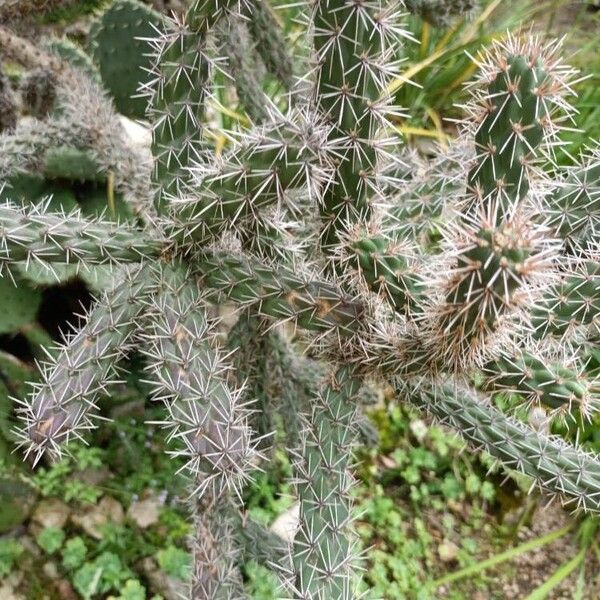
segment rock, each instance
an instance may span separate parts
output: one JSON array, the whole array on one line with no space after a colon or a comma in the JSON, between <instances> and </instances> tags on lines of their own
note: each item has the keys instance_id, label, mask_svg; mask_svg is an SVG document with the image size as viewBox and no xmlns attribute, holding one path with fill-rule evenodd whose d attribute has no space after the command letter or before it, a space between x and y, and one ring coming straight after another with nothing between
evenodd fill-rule
<instances>
[{"instance_id":1,"label":"rock","mask_svg":"<svg viewBox=\"0 0 600 600\"><path fill-rule=\"evenodd\" d=\"M57 592L58 596L61 600L79 600L80 598L73 588L69 581L62 579L55 583L55 588Z\"/></svg>"},{"instance_id":2,"label":"rock","mask_svg":"<svg viewBox=\"0 0 600 600\"><path fill-rule=\"evenodd\" d=\"M144 500L133 502L130 506L127 512L127 517L133 521L136 525L142 529L145 529L159 522L159 513L160 501L156 498L149 498Z\"/></svg>"},{"instance_id":3,"label":"rock","mask_svg":"<svg viewBox=\"0 0 600 600\"><path fill-rule=\"evenodd\" d=\"M459 548L456 544L448 540L446 540L438 546L438 552L441 562L451 562L455 561L458 555Z\"/></svg>"},{"instance_id":4,"label":"rock","mask_svg":"<svg viewBox=\"0 0 600 600\"><path fill-rule=\"evenodd\" d=\"M23 578L23 573L19 571L10 574L0 581L0 598L3 600L26 600L26 598L16 591L20 585Z\"/></svg>"},{"instance_id":5,"label":"rock","mask_svg":"<svg viewBox=\"0 0 600 600\"><path fill-rule=\"evenodd\" d=\"M104 496L97 505L92 506L79 513L72 515L71 520L73 524L82 529L85 533L98 540L102 539L103 535L102 530L103 526L109 523L121 524L124 519L124 513L123 508L119 502L110 496Z\"/></svg>"},{"instance_id":6,"label":"rock","mask_svg":"<svg viewBox=\"0 0 600 600\"><path fill-rule=\"evenodd\" d=\"M300 507L299 503L296 503L287 510L277 517L271 526L271 530L288 543L292 543L299 523L299 519Z\"/></svg>"},{"instance_id":7,"label":"rock","mask_svg":"<svg viewBox=\"0 0 600 600\"><path fill-rule=\"evenodd\" d=\"M57 564L53 561L49 561L44 564L42 568L44 575L50 579L55 580L59 578L59 572Z\"/></svg>"},{"instance_id":8,"label":"rock","mask_svg":"<svg viewBox=\"0 0 600 600\"><path fill-rule=\"evenodd\" d=\"M53 527L62 529L66 524L70 513L70 509L68 505L57 498L50 498L41 501L37 506L31 519L42 528Z\"/></svg>"}]
</instances>

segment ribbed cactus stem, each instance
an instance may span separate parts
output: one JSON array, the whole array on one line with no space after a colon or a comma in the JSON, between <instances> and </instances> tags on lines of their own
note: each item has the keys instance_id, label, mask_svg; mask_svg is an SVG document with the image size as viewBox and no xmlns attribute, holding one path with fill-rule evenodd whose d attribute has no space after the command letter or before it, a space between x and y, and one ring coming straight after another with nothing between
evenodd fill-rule
<instances>
[{"instance_id":1,"label":"ribbed cactus stem","mask_svg":"<svg viewBox=\"0 0 600 600\"><path fill-rule=\"evenodd\" d=\"M544 295L541 302L533 309L531 317L532 324L535 329L534 335L538 338L550 336L561 337L567 337L585 328L600 328L600 254L596 252L584 255L574 269L567 272L556 285L551 287Z\"/></svg>"},{"instance_id":2,"label":"ribbed cactus stem","mask_svg":"<svg viewBox=\"0 0 600 600\"><path fill-rule=\"evenodd\" d=\"M316 107L332 126L328 142L337 149L337 166L334 182L327 190L321 201L321 215L323 224L322 247L331 249L348 227L357 222L366 221L370 214L370 199L377 194L378 153L385 149L385 141L377 138L377 133L384 123L384 112L391 109L385 94L386 82L395 69L393 64L395 47L402 32L397 21L398 6L393 2L387 5L377 0L366 3L341 0L319 0L314 3L312 20L314 25L314 47L317 61L315 99Z\"/></svg>"},{"instance_id":3,"label":"ribbed cactus stem","mask_svg":"<svg viewBox=\"0 0 600 600\"><path fill-rule=\"evenodd\" d=\"M202 286L206 289L207 297L212 301L229 300L243 306L253 306L258 314L283 321L288 321L297 326L312 331L325 333L334 331L340 335L353 333L363 313L363 305L341 290L333 283L311 277L309 272L305 278L288 267L270 265L248 257L219 252L200 254L194 267Z\"/></svg>"},{"instance_id":4,"label":"ribbed cactus stem","mask_svg":"<svg viewBox=\"0 0 600 600\"><path fill-rule=\"evenodd\" d=\"M576 242L584 243L596 239L600 230L600 148L597 148L581 159L580 163L568 169L566 177L560 181L553 192L545 202L550 215L548 225L554 228L560 236L571 243Z\"/></svg>"},{"instance_id":5,"label":"ribbed cactus stem","mask_svg":"<svg viewBox=\"0 0 600 600\"><path fill-rule=\"evenodd\" d=\"M289 50L278 20L268 0L250 0L248 10L249 15L248 26L258 52L265 66L271 74L277 78L286 91L292 90L294 83L294 65L292 56Z\"/></svg>"},{"instance_id":6,"label":"ribbed cactus stem","mask_svg":"<svg viewBox=\"0 0 600 600\"><path fill-rule=\"evenodd\" d=\"M455 430L474 447L485 451L498 460L508 469L513 469L531 478L534 486L553 497L557 496L571 508L600 515L600 461L598 457L568 443L561 438L535 431L513 418L507 416L470 390L459 386L445 385L428 386L423 382L417 385L406 386L401 383L398 388L399 395L418 408L426 411L439 421Z\"/></svg>"},{"instance_id":7,"label":"ribbed cactus stem","mask_svg":"<svg viewBox=\"0 0 600 600\"><path fill-rule=\"evenodd\" d=\"M423 284L415 249L408 244L388 239L385 235L375 233L371 234L362 228L350 234L344 250L342 259L346 266L357 271L368 288L387 300L395 311L409 315L413 315L420 311L420 303L423 293Z\"/></svg>"},{"instance_id":8,"label":"ribbed cactus stem","mask_svg":"<svg viewBox=\"0 0 600 600\"><path fill-rule=\"evenodd\" d=\"M249 480L252 461L256 458L248 422L248 409L242 401L242 389L232 389L227 382L227 365L220 354L215 341L216 332L206 313L205 301L199 289L184 267L176 268L159 266L153 269L153 279L159 292L151 300L148 309L152 325L146 336L148 343L141 349L148 361L147 369L152 376L154 388L154 398L167 404L168 416L163 425L169 430L168 439L176 445L171 454L185 458L184 470L195 478L194 496L200 497L207 492L210 497L218 497L228 490L239 494L243 484Z\"/></svg>"},{"instance_id":9,"label":"ribbed cactus stem","mask_svg":"<svg viewBox=\"0 0 600 600\"><path fill-rule=\"evenodd\" d=\"M352 539L351 528L352 518L350 492L354 480L349 470L352 463L352 450L356 440L356 397L361 386L361 378L356 376L352 367L340 367L315 400L305 433L301 459L296 465L297 488L300 501L300 524L294 540L294 598L305 599L321 598L335 600L345 600L354 597L355 576L354 565L356 549Z\"/></svg>"},{"instance_id":10,"label":"ribbed cactus stem","mask_svg":"<svg viewBox=\"0 0 600 600\"><path fill-rule=\"evenodd\" d=\"M487 216L477 220L460 232L451 253L456 262L440 277L443 300L434 303L431 312L427 314L427 342L432 354L451 370L460 370L482 362L489 353L494 351L494 343L511 330L512 318L518 310L531 306L539 283L546 281L552 272L553 248L544 231L536 228L533 223L518 213L496 226L497 213L490 211Z\"/></svg>"},{"instance_id":11,"label":"ribbed cactus stem","mask_svg":"<svg viewBox=\"0 0 600 600\"><path fill-rule=\"evenodd\" d=\"M95 427L94 419L97 415L97 401L116 377L115 365L131 348L131 344L138 327L138 321L143 311L142 299L147 289L147 272L144 267L136 266L129 269L124 269L112 288L101 295L80 328L66 340L52 360L42 366L42 382L34 385L30 399L22 402L23 406L19 409L23 416L24 428L20 433L26 454L32 454L36 463L46 451L53 455L61 455L61 445L72 439L81 439L84 432Z\"/></svg>"},{"instance_id":12,"label":"ribbed cactus stem","mask_svg":"<svg viewBox=\"0 0 600 600\"><path fill-rule=\"evenodd\" d=\"M221 52L227 58L227 71L235 88L240 105L254 123L261 123L267 116L267 105L269 101L263 91L261 84L261 76L255 59L254 52L244 21L239 18L232 18L220 20L215 28Z\"/></svg>"},{"instance_id":13,"label":"ribbed cactus stem","mask_svg":"<svg viewBox=\"0 0 600 600\"><path fill-rule=\"evenodd\" d=\"M256 221L260 209L284 204L293 211L294 199L289 193L293 190L302 190L312 198L316 198L320 190L329 180L331 173L326 152L326 132L323 127L304 111L294 110L289 115L275 114L263 125L249 132L227 153L207 163L194 164L192 184L186 195L173 203L175 218L180 225L176 236L183 241L206 243L227 228L243 229L252 226Z\"/></svg>"},{"instance_id":14,"label":"ribbed cactus stem","mask_svg":"<svg viewBox=\"0 0 600 600\"><path fill-rule=\"evenodd\" d=\"M194 501L194 512L193 535L191 540L193 561L190 592L187 597L191 600L242 600L246 598L240 571L237 565L239 552L236 546L236 536L239 535L238 523L229 518L227 511L230 505L226 497L214 497L209 499L205 498Z\"/></svg>"},{"instance_id":15,"label":"ribbed cactus stem","mask_svg":"<svg viewBox=\"0 0 600 600\"><path fill-rule=\"evenodd\" d=\"M534 406L543 405L553 414L563 418L576 412L589 420L600 408L600 383L587 375L582 366L552 362L529 352L523 352L514 356L504 355L484 366L484 372L488 377L485 383L486 389L519 394L527 404Z\"/></svg>"},{"instance_id":16,"label":"ribbed cactus stem","mask_svg":"<svg viewBox=\"0 0 600 600\"><path fill-rule=\"evenodd\" d=\"M8 78L3 72L0 65L0 133L13 131L16 126L18 114L18 106L16 97L13 91Z\"/></svg>"},{"instance_id":17,"label":"ribbed cactus stem","mask_svg":"<svg viewBox=\"0 0 600 600\"><path fill-rule=\"evenodd\" d=\"M47 204L18 206L12 203L0 204L0 275L4 266L16 262L22 262L26 265L43 265L50 271L53 264L74 264L84 269L92 265L137 262L160 255L163 244L146 233L129 225L107 222L100 218L84 218L78 209L67 212L47 212Z\"/></svg>"},{"instance_id":18,"label":"ribbed cactus stem","mask_svg":"<svg viewBox=\"0 0 600 600\"><path fill-rule=\"evenodd\" d=\"M535 37L524 41L509 37L506 41L494 43L491 49L485 53L480 62L481 78L474 83L473 99L468 108L472 116L467 130L475 135L477 157L468 177L469 192L473 203L493 201L499 205L498 218L502 219L506 211L523 200L530 190L530 175L540 148L546 148L555 140L560 121L556 114L559 107L568 112L570 108L564 97L570 93L569 79L573 72L557 60L560 44L555 42L543 46Z\"/></svg>"}]
</instances>

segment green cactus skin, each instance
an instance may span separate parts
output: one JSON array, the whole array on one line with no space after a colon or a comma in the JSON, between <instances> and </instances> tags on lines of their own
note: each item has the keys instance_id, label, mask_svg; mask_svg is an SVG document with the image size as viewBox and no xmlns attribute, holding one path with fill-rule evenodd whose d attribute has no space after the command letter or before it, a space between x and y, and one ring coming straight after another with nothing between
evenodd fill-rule
<instances>
[{"instance_id":1,"label":"green cactus skin","mask_svg":"<svg viewBox=\"0 0 600 600\"><path fill-rule=\"evenodd\" d=\"M140 82L144 81L151 66L151 61L149 57L150 47L145 39L154 36L162 24L162 15L137 0L117 0L93 24L90 31L89 52L98 68L105 86L109 91L119 112L124 115L133 118L143 118L146 111L146 100L142 97L137 96L137 90Z\"/></svg>"},{"instance_id":2,"label":"green cactus skin","mask_svg":"<svg viewBox=\"0 0 600 600\"><path fill-rule=\"evenodd\" d=\"M566 443L563 439L538 432L533 436L530 428L517 420L507 416L466 388L440 385L429 387L425 385L407 386L401 382L398 387L399 395L418 408L426 411L443 424L450 426L472 445L487 452L509 469L513 469L530 477L539 489L553 497L560 495L570 508L595 514L600 513L600 462L597 456Z\"/></svg>"},{"instance_id":3,"label":"green cactus skin","mask_svg":"<svg viewBox=\"0 0 600 600\"><path fill-rule=\"evenodd\" d=\"M294 540L294 568L293 583L295 598L344 599L353 597L353 564L356 551L350 537L352 517L349 494L353 481L349 470L352 458L352 448L356 441L355 420L356 404L355 400L362 383L350 367L341 367L335 372L330 381L314 401L313 413L310 417L301 460L295 466L300 507L300 524Z\"/></svg>"},{"instance_id":4,"label":"green cactus skin","mask_svg":"<svg viewBox=\"0 0 600 600\"><path fill-rule=\"evenodd\" d=\"M48 69L34 69L26 74L22 79L20 83L20 89L23 108L30 115L39 119L44 119L54 108L56 100L56 89L57 81L54 72Z\"/></svg>"},{"instance_id":5,"label":"green cactus skin","mask_svg":"<svg viewBox=\"0 0 600 600\"><path fill-rule=\"evenodd\" d=\"M395 15L397 8L393 3L387 8L378 2L361 5L338 0L324 0L314 2L314 44L317 64L315 98L316 106L331 127L329 142L337 151L337 167L333 184L328 187L321 201L321 214L323 225L321 240L323 249L331 248L350 224L367 220L370 214L369 195L377 191L377 150L373 137L384 122L380 110L386 103L379 98L385 94L386 74L381 62L390 61L396 38L402 33L396 22Z\"/></svg>"},{"instance_id":6,"label":"green cactus skin","mask_svg":"<svg viewBox=\"0 0 600 600\"><path fill-rule=\"evenodd\" d=\"M249 15L248 26L258 52L265 66L272 75L277 78L286 91L291 91L294 86L294 67L293 60L290 54L279 23L268 0L250 0L248 11Z\"/></svg>"},{"instance_id":7,"label":"green cactus skin","mask_svg":"<svg viewBox=\"0 0 600 600\"><path fill-rule=\"evenodd\" d=\"M188 190L190 195L174 203L175 218L179 223L179 230L175 235L180 241L206 244L228 228L246 229L256 222L258 210L284 203L288 200L286 193L292 189L304 188L311 197L317 196L320 186L327 183L331 170L327 162L322 129L301 111L296 111L286 116L278 114L247 136L222 157L218 157L208 164L196 164L194 170L193 189Z\"/></svg>"},{"instance_id":8,"label":"green cactus skin","mask_svg":"<svg viewBox=\"0 0 600 600\"><path fill-rule=\"evenodd\" d=\"M474 132L478 156L468 178L468 185L473 202L498 203L498 218L502 219L507 210L524 199L530 190L529 174L535 160L538 146L546 146L555 138L557 131L552 119L556 111L556 105L569 106L557 97L560 90L564 90L563 78L569 75L554 67L556 48L550 45L541 53L535 42L515 45L509 41L505 46L497 44L486 56L486 69L483 74L487 85L486 93L474 98L469 108L472 115L471 128Z\"/></svg>"},{"instance_id":9,"label":"green cactus skin","mask_svg":"<svg viewBox=\"0 0 600 600\"><path fill-rule=\"evenodd\" d=\"M480 364L492 345L493 336L501 334L508 318L516 312L520 305L523 288L549 273L552 267L552 247L544 247L546 241L529 221L516 218L495 226L493 217L480 223L475 223L470 230L465 230L465 238L459 241L455 264L448 275L442 275L444 300L433 307L428 342L432 354L451 370L460 370L473 364Z\"/></svg>"},{"instance_id":10,"label":"green cactus skin","mask_svg":"<svg viewBox=\"0 0 600 600\"><path fill-rule=\"evenodd\" d=\"M564 244L563 254L529 215L543 207L550 184L534 167L536 155L550 150L558 129L552 107L565 108L571 72L557 61L558 46L509 38L484 56L463 138L477 141L477 157L450 175L427 183L435 198L428 216L439 232L406 242L417 256L403 256L404 243L385 213L385 204L402 205L400 178L411 179L386 125L386 115L395 114L384 91L396 71L399 6L373 1L314 0L308 24L314 65L311 92L284 116L270 108L264 123L231 136L231 147L215 158L207 140L205 101L216 81L210 77L218 62L208 41L221 19L235 19L247 9L236 2L196 1L182 22L171 23L153 44L156 53L151 80L145 87L150 97L157 197L152 197L150 170L140 156L129 157L110 121L115 118L93 82L57 91L62 114L52 114L38 126L1 137L0 174L9 177L24 169L40 172L47 149L68 146L91 151L103 171L114 170L120 186L136 175L136 185L127 187L130 202L142 197L140 213L153 247L138 262L130 251L114 251L116 260L137 262L123 269L149 273L129 309L142 312L130 318L122 303L131 281L104 297L87 322L101 324L102 349L82 342L86 324L45 375L59 392L42 405L26 401L24 443L37 458L45 446L55 451L76 417L84 429L92 417L95 395L118 355L113 346L124 335L126 348L135 341L147 355L156 398L167 401L166 426L192 477L197 529L191 597L235 598L242 595L237 565L244 542L234 538L237 520L225 516L261 456L250 428L252 407L244 391L235 387L229 359L219 349L208 308L228 300L259 323L264 318L272 328L289 321L293 330L306 330L312 355L340 368L323 384L319 365L288 352L278 338L268 339L270 356L256 368L278 379L294 370L290 383L267 392L281 412L308 407L301 420L283 420L294 457L301 518L284 583L286 595L299 599L345 600L354 597L354 544L351 532L351 451L361 425L358 413L364 377L402 378L401 390L406 399L459 429L470 442L533 478L537 487L570 500L571 506L594 513L600 509L600 462L598 458L519 423L487 404L466 383L508 349L525 362L522 376L502 365L485 376L484 385L519 384L521 397L558 404L573 389L572 410L591 413L599 406L592 376L579 378L579 357L556 366L556 339L534 340L521 335L538 297L551 298L551 275L583 281L577 292L569 290L571 303L586 285L584 264L597 262L594 241ZM12 229L5 246L9 252L39 241L40 227L26 218L19 233ZM563 337L582 343L582 357L596 344L591 316ZM9 52L21 52L25 63L41 59L0 29L0 47L7 38ZM64 365L78 365L92 385L66 372ZM403 280L414 266L420 290L413 291ZM65 260L63 240L44 262ZM107 329L116 306L124 320ZM82 81L82 72L74 70L68 81ZM447 241L440 249L435 236L441 232ZM12 270L14 259L5 259L4 269ZM403 229L409 237L421 227ZM312 233L299 241L297 231ZM445 211L454 215L445 226Z\"/></svg>"},{"instance_id":11,"label":"green cactus skin","mask_svg":"<svg viewBox=\"0 0 600 600\"><path fill-rule=\"evenodd\" d=\"M210 497L219 497L226 490L239 490L248 479L251 462L254 456L248 424L248 410L241 402L242 391L230 389L226 380L226 368L215 347L215 332L207 317L201 292L184 268L158 267L152 273L155 285L160 291L150 302L146 312L151 317L151 328L146 337L149 344L141 350L148 360L148 370L152 375L154 399L165 402L169 415L164 425L169 429L168 440L174 442L178 448L172 452L187 459L185 469L194 477L195 494L201 496L207 491Z\"/></svg>"},{"instance_id":12,"label":"green cactus skin","mask_svg":"<svg viewBox=\"0 0 600 600\"><path fill-rule=\"evenodd\" d=\"M419 304L422 294L422 281L416 265L416 258L412 249L390 240L383 235L369 235L364 231L365 235L355 234L345 250L345 260L349 266L358 270L370 289L387 299L394 310L411 315L418 312Z\"/></svg>"},{"instance_id":13,"label":"green cactus skin","mask_svg":"<svg viewBox=\"0 0 600 600\"><path fill-rule=\"evenodd\" d=\"M541 338L549 336L566 337L572 332L584 327L600 329L600 262L591 255L585 257L576 268L568 273L557 285L552 287L544 296L541 303L533 310L531 318L536 337Z\"/></svg>"},{"instance_id":14,"label":"green cactus skin","mask_svg":"<svg viewBox=\"0 0 600 600\"><path fill-rule=\"evenodd\" d=\"M576 411L588 419L598 408L600 384L586 376L582 369L568 368L562 364L550 364L546 361L529 353L523 353L517 356L503 356L484 367L484 372L488 377L485 384L487 390L513 392L521 395L525 401L535 406L540 404L561 415L571 415Z\"/></svg>"},{"instance_id":15,"label":"green cactus skin","mask_svg":"<svg viewBox=\"0 0 600 600\"><path fill-rule=\"evenodd\" d=\"M150 101L148 115L153 123L153 139L152 150L155 160L154 180L160 187L155 199L156 208L160 213L165 208L165 195L177 193L181 181L185 181L187 169L203 148L203 121L205 113L205 102L208 91L211 68L211 61L206 51L206 34L225 12L236 3L232 0L197 0L189 9L183 24L167 21L165 31L154 43L155 55L149 83L140 87Z\"/></svg>"},{"instance_id":16,"label":"green cactus skin","mask_svg":"<svg viewBox=\"0 0 600 600\"><path fill-rule=\"evenodd\" d=\"M46 451L58 457L61 453L61 444L75 438L81 438L83 432L95 427L93 419L96 413L96 401L116 378L115 363L126 354L137 327L137 321L144 307L140 301L147 289L145 267L134 266L131 270L124 270L112 289L102 294L80 328L66 340L53 359L43 366L44 377L42 384L34 384L30 400L24 403L20 410L26 424L22 442L27 455L32 454L36 463Z\"/></svg>"},{"instance_id":17,"label":"green cactus skin","mask_svg":"<svg viewBox=\"0 0 600 600\"><path fill-rule=\"evenodd\" d=\"M477 8L479 3L478 0L405 0L406 8L412 13L419 16L432 25L436 27L446 27L452 23L452 21L458 18L467 16Z\"/></svg>"},{"instance_id":18,"label":"green cactus skin","mask_svg":"<svg viewBox=\"0 0 600 600\"><path fill-rule=\"evenodd\" d=\"M106 175L94 159L93 155L89 151L81 150L77 148L64 146L48 149L43 162L42 173L46 179L52 180L57 179L65 179L73 181L79 181L98 182L106 180Z\"/></svg>"},{"instance_id":19,"label":"green cactus skin","mask_svg":"<svg viewBox=\"0 0 600 600\"><path fill-rule=\"evenodd\" d=\"M65 38L59 39L50 39L44 42L43 48L63 61L71 67L84 73L93 81L97 84L101 85L102 79L97 67L87 53L83 51L81 47Z\"/></svg>"},{"instance_id":20,"label":"green cactus skin","mask_svg":"<svg viewBox=\"0 0 600 600\"><path fill-rule=\"evenodd\" d=\"M83 267L101 264L116 264L140 261L142 257L159 256L161 244L146 234L123 224L107 223L100 218L92 219L85 219L77 209L63 213L48 213L45 205L18 206L8 203L0 205L0 273L4 264L19 262L45 265L51 272L53 265L66 264L75 264Z\"/></svg>"},{"instance_id":21,"label":"green cactus skin","mask_svg":"<svg viewBox=\"0 0 600 600\"><path fill-rule=\"evenodd\" d=\"M560 237L570 242L577 242L581 243L592 242L600 229L600 149L596 148L581 160L579 164L569 169L565 178L556 187L554 191L546 201L547 208L551 215L548 221L548 225L554 228Z\"/></svg>"},{"instance_id":22,"label":"green cactus skin","mask_svg":"<svg viewBox=\"0 0 600 600\"><path fill-rule=\"evenodd\" d=\"M239 102L253 123L261 123L266 118L268 101L262 89L261 82L262 78L254 56L254 51L250 44L248 32L242 19L229 18L220 21L216 27L216 33L223 54L227 59L227 70L235 87Z\"/></svg>"},{"instance_id":23,"label":"green cactus skin","mask_svg":"<svg viewBox=\"0 0 600 600\"><path fill-rule=\"evenodd\" d=\"M353 333L363 314L364 306L340 290L335 284L317 280L309 276L304 278L285 266L274 267L270 265L250 260L246 256L237 257L228 253L216 253L199 255L195 264L196 273L210 300L227 299L243 306L254 306L257 314L293 324L310 331L323 332L335 332L340 335Z\"/></svg>"},{"instance_id":24,"label":"green cactus skin","mask_svg":"<svg viewBox=\"0 0 600 600\"><path fill-rule=\"evenodd\" d=\"M34 321L42 299L41 291L35 289L25 280L16 273L2 269L2 262L0 258L0 301L3 308L0 315L0 334L13 333Z\"/></svg>"}]
</instances>

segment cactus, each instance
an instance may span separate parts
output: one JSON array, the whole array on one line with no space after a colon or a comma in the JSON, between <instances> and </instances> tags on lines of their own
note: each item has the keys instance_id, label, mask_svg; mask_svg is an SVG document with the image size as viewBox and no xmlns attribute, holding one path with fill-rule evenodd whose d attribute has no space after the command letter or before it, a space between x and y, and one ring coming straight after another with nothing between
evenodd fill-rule
<instances>
[{"instance_id":1,"label":"cactus","mask_svg":"<svg viewBox=\"0 0 600 600\"><path fill-rule=\"evenodd\" d=\"M414 14L418 15L423 19L436 27L447 26L455 19L463 15L467 15L472 12L476 8L478 4L477 0L405 0L406 7Z\"/></svg>"},{"instance_id":2,"label":"cactus","mask_svg":"<svg viewBox=\"0 0 600 600\"><path fill-rule=\"evenodd\" d=\"M136 96L137 87L145 78L151 66L146 43L143 39L155 35L157 29L161 27L162 19L161 15L140 2L133 0L118 0L91 26L89 52L97 66L104 84L114 100L116 107L121 114L134 118L144 118L146 106L144 98Z\"/></svg>"},{"instance_id":3,"label":"cactus","mask_svg":"<svg viewBox=\"0 0 600 600\"><path fill-rule=\"evenodd\" d=\"M233 41L231 24L252 17L252 4L215 0L197 0L178 21L165 20L153 42L152 77L141 85L153 128L154 171L139 158L129 159L118 133L105 123L115 116L100 97L102 141L81 142L95 123L77 96L59 87L58 103L91 118L79 125L51 114L36 130L19 127L6 141L1 176L42 169L50 148L67 147L88 151L103 171L113 171L128 201L138 206L138 222L117 224L75 213L55 214L47 203L31 208L8 203L0 209L1 273L37 264L51 270L70 263L82 270L105 262L114 266L117 279L43 371L43 380L21 404L23 449L39 459L45 451L59 453L64 440L81 437L98 421L97 400L113 380L117 361L134 345L144 354L154 399L165 403L164 423L173 454L182 457L190 485L196 532L191 598L238 598L245 594L237 566L254 542L261 562L277 563L284 598L342 600L357 597L356 554L352 523L352 449L359 441L365 382L373 378L394 383L400 397L458 430L470 443L531 478L534 486L582 511L600 513L600 459L579 447L534 429L496 408L485 394L509 391L527 405L541 404L551 417L591 419L598 412L599 391L590 353L597 342L598 306L597 153L567 172L548 175L544 163L560 135L560 119L572 117L568 102L573 71L558 60L559 45L509 37L481 54L459 142L428 165L404 147L387 125L388 116L400 113L386 93L403 37L401 5L393 3L316 0L307 14L307 53L313 62L303 90L288 109L284 97L270 98L257 122L228 134L224 151L213 151L206 102L215 83L215 70L228 68L214 53ZM283 424L286 449L292 458L301 518L290 556L274 548L269 560L269 536L259 529L245 535L241 489L264 462L263 447L280 441L264 438L277 415ZM229 332L228 352L223 350L212 309L227 303L240 319ZM256 49L276 77L283 58L255 32ZM68 74L83 81L86 102L97 88L84 73ZM301 356L282 332L301 339L312 358ZM261 12L249 31L265 18Z\"/></svg>"},{"instance_id":4,"label":"cactus","mask_svg":"<svg viewBox=\"0 0 600 600\"><path fill-rule=\"evenodd\" d=\"M9 81L0 68L0 133L4 131L13 131L17 122L17 117L18 107L17 102Z\"/></svg>"},{"instance_id":5,"label":"cactus","mask_svg":"<svg viewBox=\"0 0 600 600\"><path fill-rule=\"evenodd\" d=\"M20 84L23 107L27 113L36 118L43 119L53 110L56 98L56 77L52 71L45 69L35 69L26 74Z\"/></svg>"}]
</instances>

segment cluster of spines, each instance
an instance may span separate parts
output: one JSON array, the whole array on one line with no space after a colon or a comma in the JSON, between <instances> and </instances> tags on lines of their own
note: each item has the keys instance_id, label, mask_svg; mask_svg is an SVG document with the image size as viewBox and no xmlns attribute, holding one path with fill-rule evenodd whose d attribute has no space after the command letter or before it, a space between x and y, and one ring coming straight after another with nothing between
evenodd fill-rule
<instances>
[{"instance_id":1,"label":"cluster of spines","mask_svg":"<svg viewBox=\"0 0 600 600\"><path fill-rule=\"evenodd\" d=\"M17 122L18 110L19 110L16 97L9 80L0 67L0 133L4 131L11 132L15 127Z\"/></svg>"},{"instance_id":2,"label":"cluster of spines","mask_svg":"<svg viewBox=\"0 0 600 600\"><path fill-rule=\"evenodd\" d=\"M306 600L332 598L344 600L354 597L354 573L356 553L355 544L351 538L352 506L350 495L353 479L351 474L352 450L357 438L355 425L357 408L356 401L362 382L361 376L351 367L342 366L332 373L330 379L315 399L306 426L301 453L295 464L295 475L300 505L299 526L294 539L293 566L290 584L294 597Z\"/></svg>"},{"instance_id":3,"label":"cluster of spines","mask_svg":"<svg viewBox=\"0 0 600 600\"><path fill-rule=\"evenodd\" d=\"M58 457L61 453L61 446L73 439L83 439L83 433L95 427L94 418L98 416L96 401L108 390L110 384L118 380L116 365L131 350L131 343L137 331L139 319L143 311L142 299L146 289L146 269L137 265L122 271L113 288L103 293L77 330L66 338L64 345L58 348L58 352L42 366L43 382L34 386L30 399L23 403L21 410L25 424L22 436L27 455L32 454L36 463L46 451Z\"/></svg>"},{"instance_id":4,"label":"cluster of spines","mask_svg":"<svg viewBox=\"0 0 600 600\"><path fill-rule=\"evenodd\" d=\"M241 458L238 472L225 457L217 466L214 456L247 456L253 452L245 420L248 416L213 343L204 303L228 299L251 309L254 314L332 336L338 360L353 343L363 367L342 367L322 391L300 434L297 474L302 517L293 560L291 594L301 598L351 598L353 548L345 530L350 520L348 461L357 423L354 403L365 370L372 366L389 374L417 375L413 401L463 430L466 437L537 480L542 486L576 499L580 507L598 511L597 459L551 439L540 440L538 456L531 455L532 434L491 407L470 396L464 401L464 416L449 387L428 389L432 349L438 346L436 371L458 371L460 378L489 355L476 349L476 360L456 361L466 337L469 346L488 346L501 321L511 317L523 291L538 291L534 281L537 272L549 273L550 244L537 238L523 208L533 189L535 158L552 149L557 129L553 106L565 108L561 93L568 88L568 71L555 62L555 48L511 40L495 48L482 68L491 89L476 95L467 132L474 135L479 148L468 178L468 198L456 198L456 209L468 204L469 214L458 225L458 245L434 262L449 267L445 290L433 289L437 323L422 330L431 298L424 305L405 283L404 244L368 224L372 203L384 204L381 185L390 184L382 167L392 141L379 134L391 109L383 91L394 68L394 38L402 32L397 23L397 6L384 7L378 2L315 1L314 5L315 85L311 111L302 108L300 123L279 115L243 136L221 162L202 155L204 102L209 91L209 60L204 35L221 19L237 14L237 2L195 2L181 27L156 42L161 51L153 82L154 150L162 169L155 178L168 190L158 204L184 191L171 208L175 224L165 219L155 223L183 244L174 246L161 257L189 260L192 269L174 273L178 285L168 283L171 266L158 267L153 278L159 290L148 300L145 330L158 396L166 401L172 437L178 440L210 510L221 492L244 482L250 462ZM323 251L344 260L334 266L339 286L297 260L278 266L271 259L292 254L276 247L286 238L268 211L283 206L294 214L293 193L303 187L321 208ZM516 376L498 359L488 382L513 385L538 393L547 387L546 404L562 400L582 405L589 388L567 392L581 383L578 373L561 366L549 368L526 355ZM202 570L210 561L229 557L210 543L199 550L192 594L219 597L238 593L227 589L236 577L229 568ZM258 249L263 259L203 247L231 228L238 235L244 249ZM220 415L201 420L200 400L210 413L213 399ZM209 520L205 540L218 537L218 527ZM583 467L592 469L580 486L575 471ZM427 308L416 322L404 317ZM512 443L503 438L493 452L498 435L513 435ZM203 386L199 376L204 374L214 385ZM436 344L450 336L451 344ZM431 291L433 279L423 281Z\"/></svg>"},{"instance_id":5,"label":"cluster of spines","mask_svg":"<svg viewBox=\"0 0 600 600\"><path fill-rule=\"evenodd\" d=\"M13 263L18 262L26 265L42 265L51 272L54 264L74 264L84 269L94 265L107 264L138 263L144 258L160 256L162 244L158 239L126 224L112 223L100 218L84 218L78 209L67 212L48 212L47 202L37 205L26 205L20 206L9 203L0 205L0 274Z\"/></svg>"},{"instance_id":6,"label":"cluster of spines","mask_svg":"<svg viewBox=\"0 0 600 600\"><path fill-rule=\"evenodd\" d=\"M215 341L215 326L209 320L204 299L199 288L184 266L178 269L166 266L153 269L154 285L158 291L149 299L145 317L149 322L145 329L147 342L142 351L147 360L147 368L151 376L154 398L165 403L169 415L163 424L169 431L168 439L178 445L172 454L185 457L185 468L194 478L194 495L199 497L207 493L209 498L219 498L226 489L241 495L241 489L247 480L255 456L248 420L249 408L244 404L243 389L232 389L227 380L227 366L217 348Z\"/></svg>"}]
</instances>

